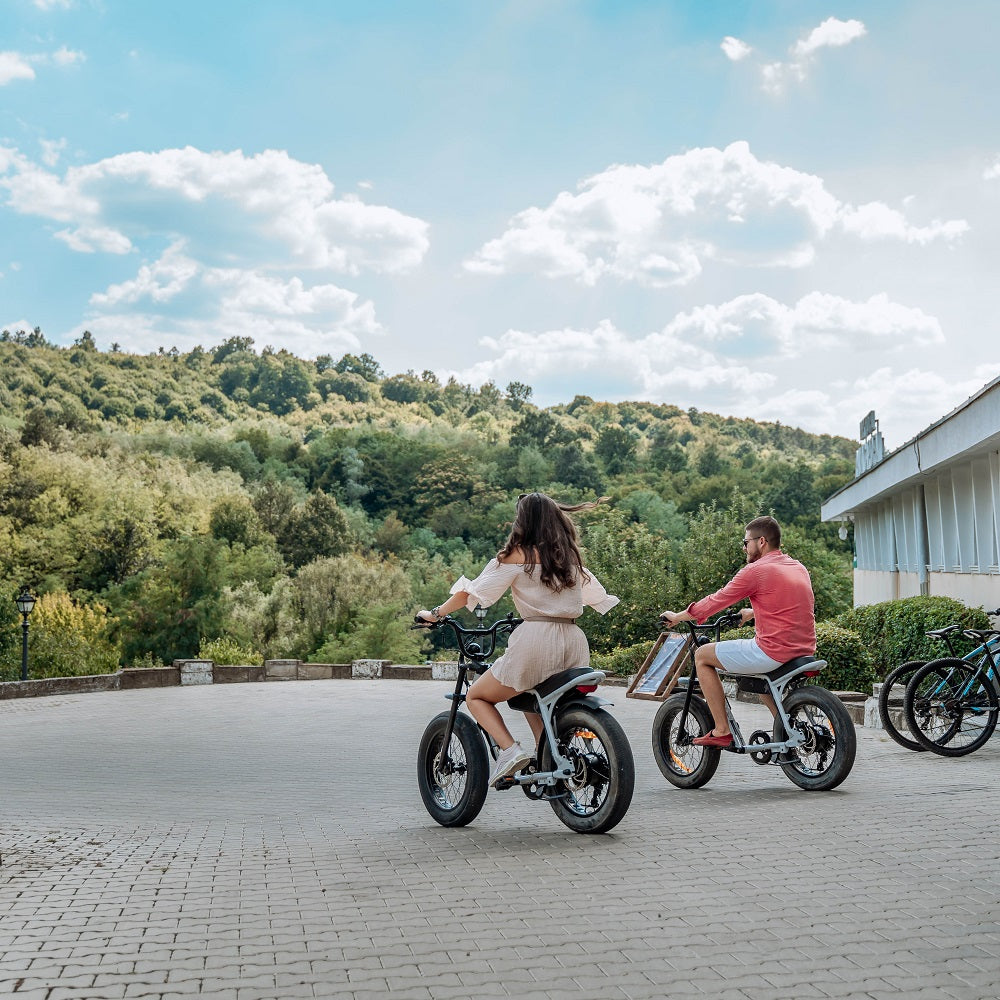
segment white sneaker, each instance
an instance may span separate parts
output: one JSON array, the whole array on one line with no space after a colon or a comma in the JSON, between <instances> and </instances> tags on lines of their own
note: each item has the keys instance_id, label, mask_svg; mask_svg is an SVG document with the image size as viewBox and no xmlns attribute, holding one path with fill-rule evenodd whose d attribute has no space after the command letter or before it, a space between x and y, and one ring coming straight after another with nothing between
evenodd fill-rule
<instances>
[{"instance_id":1,"label":"white sneaker","mask_svg":"<svg viewBox=\"0 0 1000 1000\"><path fill-rule=\"evenodd\" d=\"M522 769L529 763L531 758L516 741L512 746L499 752L490 775L489 784L494 787L499 780L513 774Z\"/></svg>"}]
</instances>

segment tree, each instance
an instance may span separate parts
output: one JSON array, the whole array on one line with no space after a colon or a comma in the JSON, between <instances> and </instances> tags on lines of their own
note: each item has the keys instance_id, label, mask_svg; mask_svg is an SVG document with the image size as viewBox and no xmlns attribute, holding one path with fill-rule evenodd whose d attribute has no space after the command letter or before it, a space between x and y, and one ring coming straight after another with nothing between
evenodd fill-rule
<instances>
[{"instance_id":1,"label":"tree","mask_svg":"<svg viewBox=\"0 0 1000 1000\"><path fill-rule=\"evenodd\" d=\"M227 542L231 544L238 543L248 547L260 543L264 534L259 515L247 497L238 495L231 495L220 498L213 506L209 524L209 529L213 537Z\"/></svg>"},{"instance_id":2,"label":"tree","mask_svg":"<svg viewBox=\"0 0 1000 1000\"><path fill-rule=\"evenodd\" d=\"M519 381L512 381L506 386L505 395L507 400L512 409L519 412L524 404L528 403L533 393L532 387Z\"/></svg>"},{"instance_id":3,"label":"tree","mask_svg":"<svg viewBox=\"0 0 1000 1000\"><path fill-rule=\"evenodd\" d=\"M557 448L554 454L553 470L556 481L585 490L590 490L599 494L603 489L600 473L593 460L576 442Z\"/></svg>"},{"instance_id":4,"label":"tree","mask_svg":"<svg viewBox=\"0 0 1000 1000\"><path fill-rule=\"evenodd\" d=\"M421 632L410 631L404 620L408 609L404 605L396 603L381 603L364 608L345 632L331 638L310 657L312 662L328 662L344 663L359 659L376 659L407 663L420 663L425 654L426 638Z\"/></svg>"},{"instance_id":5,"label":"tree","mask_svg":"<svg viewBox=\"0 0 1000 1000\"><path fill-rule=\"evenodd\" d=\"M280 553L294 566L300 567L318 557L340 555L350 548L350 533L347 521L333 497L321 492L314 492L303 504L292 511L284 528L277 540Z\"/></svg>"},{"instance_id":6,"label":"tree","mask_svg":"<svg viewBox=\"0 0 1000 1000\"><path fill-rule=\"evenodd\" d=\"M162 563L128 579L112 596L119 606L120 629L118 633L126 663L145 658L151 655L164 662L196 656L202 636L222 635L222 593L224 573L221 542L203 537L187 537L168 543Z\"/></svg>"},{"instance_id":7,"label":"tree","mask_svg":"<svg viewBox=\"0 0 1000 1000\"><path fill-rule=\"evenodd\" d=\"M31 617L31 646L30 677L35 678L112 673L119 668L120 647L108 637L116 623L103 604L79 604L64 593L43 594L37 602ZM10 653L15 650L9 647L6 664L0 658L0 676L13 674Z\"/></svg>"},{"instance_id":8,"label":"tree","mask_svg":"<svg viewBox=\"0 0 1000 1000\"><path fill-rule=\"evenodd\" d=\"M637 447L637 439L632 432L618 425L608 425L601 430L594 447L595 452L601 459L609 475L616 475L626 471L632 466Z\"/></svg>"},{"instance_id":9,"label":"tree","mask_svg":"<svg viewBox=\"0 0 1000 1000\"><path fill-rule=\"evenodd\" d=\"M378 382L384 377L384 373L378 362L368 353L364 353L359 356L345 353L333 368L340 374L355 374L370 382Z\"/></svg>"},{"instance_id":10,"label":"tree","mask_svg":"<svg viewBox=\"0 0 1000 1000\"><path fill-rule=\"evenodd\" d=\"M512 428L510 436L510 447L516 449L531 447L541 450L551 443L553 438L557 436L558 425L554 417L545 411L532 410L524 412L517 424Z\"/></svg>"}]
</instances>

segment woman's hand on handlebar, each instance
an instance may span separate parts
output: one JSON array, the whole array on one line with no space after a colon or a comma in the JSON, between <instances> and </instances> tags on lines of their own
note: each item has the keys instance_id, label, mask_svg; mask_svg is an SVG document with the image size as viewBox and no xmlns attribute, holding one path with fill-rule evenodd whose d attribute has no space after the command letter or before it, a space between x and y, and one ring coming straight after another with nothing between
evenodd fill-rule
<instances>
[{"instance_id":1,"label":"woman's hand on handlebar","mask_svg":"<svg viewBox=\"0 0 1000 1000\"><path fill-rule=\"evenodd\" d=\"M440 616L435 616L434 612L423 609L418 612L414 618L414 622L417 627L431 628L439 624L444 618Z\"/></svg>"}]
</instances>

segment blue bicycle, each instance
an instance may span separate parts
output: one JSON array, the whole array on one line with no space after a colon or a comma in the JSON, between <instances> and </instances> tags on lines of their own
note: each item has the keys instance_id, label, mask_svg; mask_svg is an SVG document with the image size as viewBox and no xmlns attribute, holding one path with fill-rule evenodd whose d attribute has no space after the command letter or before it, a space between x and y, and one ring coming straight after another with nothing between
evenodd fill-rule
<instances>
[{"instance_id":1,"label":"blue bicycle","mask_svg":"<svg viewBox=\"0 0 1000 1000\"><path fill-rule=\"evenodd\" d=\"M955 757L967 755L982 747L995 732L1000 716L1000 687L996 657L1000 652L1000 630L962 629L962 635L980 644L963 658L951 656L931 661L916 670L907 686L904 701L904 713L910 732L921 747L943 756Z\"/></svg>"}]
</instances>

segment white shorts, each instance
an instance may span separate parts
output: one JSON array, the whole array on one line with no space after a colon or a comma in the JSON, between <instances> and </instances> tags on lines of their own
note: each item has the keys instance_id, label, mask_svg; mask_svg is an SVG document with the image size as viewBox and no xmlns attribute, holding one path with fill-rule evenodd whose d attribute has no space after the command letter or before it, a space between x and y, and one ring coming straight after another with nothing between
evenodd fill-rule
<instances>
[{"instance_id":1,"label":"white shorts","mask_svg":"<svg viewBox=\"0 0 1000 1000\"><path fill-rule=\"evenodd\" d=\"M762 651L755 638L747 639L724 640L715 644L716 656L726 672L739 675L747 675L764 673L781 666L780 662L773 659Z\"/></svg>"}]
</instances>

